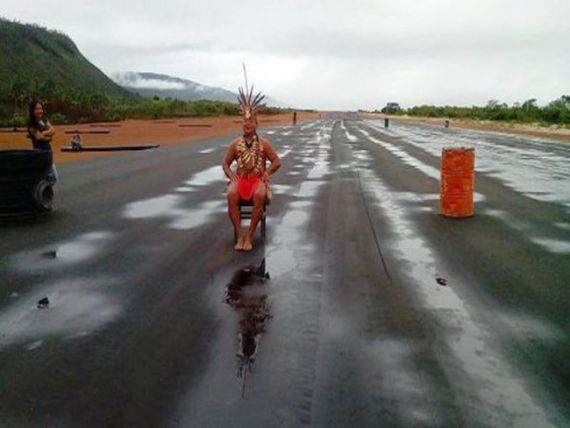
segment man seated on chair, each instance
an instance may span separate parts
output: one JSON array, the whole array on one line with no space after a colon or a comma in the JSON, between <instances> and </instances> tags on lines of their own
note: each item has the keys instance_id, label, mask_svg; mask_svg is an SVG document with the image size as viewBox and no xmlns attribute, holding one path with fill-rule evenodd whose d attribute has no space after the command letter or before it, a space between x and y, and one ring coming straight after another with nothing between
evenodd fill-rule
<instances>
[{"instance_id":1,"label":"man seated on chair","mask_svg":"<svg viewBox=\"0 0 570 428\"><path fill-rule=\"evenodd\" d=\"M243 136L233 140L223 161L223 168L226 175L230 180L227 190L228 206L229 215L233 225L236 244L234 248L239 251L251 251L253 247L253 237L258 223L262 216L266 201L271 199L271 192L269 186L269 176L276 172L281 166L280 160L275 150L268 139L259 137L256 131L257 127L256 109L263 98L259 93L252 101L252 91L244 93L240 90L240 105L245 117L243 125ZM241 201L251 201L253 205L250 225L247 234L243 234L241 226L241 218L239 205ZM230 167L235 160L237 164L235 172ZM266 169L266 160L271 162L270 168Z\"/></svg>"}]
</instances>

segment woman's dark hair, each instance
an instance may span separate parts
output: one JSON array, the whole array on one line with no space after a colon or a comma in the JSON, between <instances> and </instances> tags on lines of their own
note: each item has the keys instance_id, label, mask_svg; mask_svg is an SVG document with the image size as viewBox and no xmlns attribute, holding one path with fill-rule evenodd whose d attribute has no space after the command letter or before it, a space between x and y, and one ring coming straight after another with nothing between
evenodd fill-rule
<instances>
[{"instance_id":1,"label":"woman's dark hair","mask_svg":"<svg viewBox=\"0 0 570 428\"><path fill-rule=\"evenodd\" d=\"M44 110L44 116L45 114L45 107L43 101L42 103L39 99L35 99L29 104L28 115L28 119L27 126L33 128L37 128L38 124L34 114L34 111L37 105L40 104Z\"/></svg>"}]
</instances>

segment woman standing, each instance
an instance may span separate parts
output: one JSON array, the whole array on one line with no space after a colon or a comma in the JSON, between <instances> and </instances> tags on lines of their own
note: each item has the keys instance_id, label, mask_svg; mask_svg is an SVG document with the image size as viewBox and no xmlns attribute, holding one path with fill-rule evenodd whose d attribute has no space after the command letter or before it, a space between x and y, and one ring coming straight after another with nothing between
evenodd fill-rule
<instances>
[{"instance_id":1,"label":"woman standing","mask_svg":"<svg viewBox=\"0 0 570 428\"><path fill-rule=\"evenodd\" d=\"M38 100L34 100L29 104L28 127L28 133L33 145L34 149L52 151L51 144L52 139L55 134L55 130L48 120L45 117L45 113L43 103ZM57 183L58 177L57 171L53 163L48 174L48 180L53 184Z\"/></svg>"}]
</instances>

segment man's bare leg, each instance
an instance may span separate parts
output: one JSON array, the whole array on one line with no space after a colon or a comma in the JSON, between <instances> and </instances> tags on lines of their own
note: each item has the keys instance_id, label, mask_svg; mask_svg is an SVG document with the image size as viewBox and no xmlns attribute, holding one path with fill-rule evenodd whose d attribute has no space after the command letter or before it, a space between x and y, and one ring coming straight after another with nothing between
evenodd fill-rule
<instances>
[{"instance_id":1,"label":"man's bare leg","mask_svg":"<svg viewBox=\"0 0 570 428\"><path fill-rule=\"evenodd\" d=\"M250 227L244 241L243 248L244 251L251 251L253 248L253 237L258 223L261 218L263 212L266 195L266 189L264 184L260 184L257 189L253 197L254 206L253 208Z\"/></svg>"},{"instance_id":2,"label":"man's bare leg","mask_svg":"<svg viewBox=\"0 0 570 428\"><path fill-rule=\"evenodd\" d=\"M266 197L267 201L271 201L273 196L271 188L269 181L266 185Z\"/></svg>"},{"instance_id":3,"label":"man's bare leg","mask_svg":"<svg viewBox=\"0 0 570 428\"><path fill-rule=\"evenodd\" d=\"M236 250L243 250L244 239L241 226L241 218L239 208L239 196L236 183L230 183L227 190L228 208L228 212L234 228L234 236L236 244L234 248Z\"/></svg>"}]
</instances>

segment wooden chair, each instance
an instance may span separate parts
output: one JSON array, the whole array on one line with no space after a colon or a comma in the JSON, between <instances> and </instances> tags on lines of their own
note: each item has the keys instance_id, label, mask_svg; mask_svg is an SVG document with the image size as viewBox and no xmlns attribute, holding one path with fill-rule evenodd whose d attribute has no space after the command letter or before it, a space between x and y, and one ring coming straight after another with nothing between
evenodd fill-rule
<instances>
[{"instance_id":1,"label":"wooden chair","mask_svg":"<svg viewBox=\"0 0 570 428\"><path fill-rule=\"evenodd\" d=\"M253 199L245 201L241 200L239 203L240 215L241 220L247 219L251 221L252 214L253 210ZM258 225L261 233L262 242L265 242L266 232L266 209L270 204L270 200L266 199L263 208L261 217Z\"/></svg>"}]
</instances>

